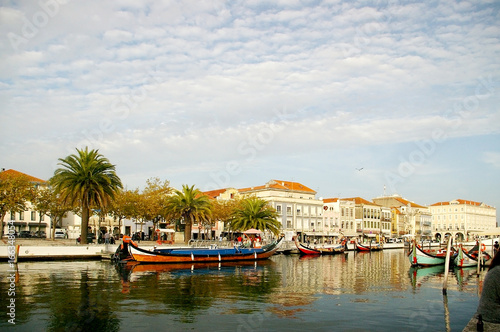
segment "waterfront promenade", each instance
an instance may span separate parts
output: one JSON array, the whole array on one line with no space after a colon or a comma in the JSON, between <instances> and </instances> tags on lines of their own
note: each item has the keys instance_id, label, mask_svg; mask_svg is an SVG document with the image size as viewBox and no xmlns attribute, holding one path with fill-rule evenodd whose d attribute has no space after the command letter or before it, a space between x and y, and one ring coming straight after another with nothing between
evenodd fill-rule
<instances>
[{"instance_id":1,"label":"waterfront promenade","mask_svg":"<svg viewBox=\"0 0 500 332\"><path fill-rule=\"evenodd\" d=\"M9 254L15 246L19 245L19 252L18 257L19 261L34 260L61 260L84 259L108 259L115 251L118 244L111 244L107 245L103 244L77 244L76 239L58 239L54 240L48 239L30 239L20 238L15 240L13 244L5 239L0 240L0 261L3 262L9 260ZM152 241L144 241L144 243L148 242L153 243Z\"/></svg>"}]
</instances>

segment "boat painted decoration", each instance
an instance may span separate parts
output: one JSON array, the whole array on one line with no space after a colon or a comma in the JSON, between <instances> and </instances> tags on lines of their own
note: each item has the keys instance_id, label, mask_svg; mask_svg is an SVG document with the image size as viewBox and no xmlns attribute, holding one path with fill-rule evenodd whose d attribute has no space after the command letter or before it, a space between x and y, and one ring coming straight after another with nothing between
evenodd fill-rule
<instances>
[{"instance_id":1,"label":"boat painted decoration","mask_svg":"<svg viewBox=\"0 0 500 332\"><path fill-rule=\"evenodd\" d=\"M298 250L301 255L331 255L345 252L345 240L340 244L330 244L332 245L327 244L311 247L302 243L301 244L298 240L295 236L295 243Z\"/></svg>"},{"instance_id":2,"label":"boat painted decoration","mask_svg":"<svg viewBox=\"0 0 500 332\"><path fill-rule=\"evenodd\" d=\"M425 251L420 248L414 241L411 248L411 249L408 255L411 266L429 266L445 264L446 258L446 252L444 251L437 253L432 253L429 251Z\"/></svg>"},{"instance_id":3,"label":"boat painted decoration","mask_svg":"<svg viewBox=\"0 0 500 332\"><path fill-rule=\"evenodd\" d=\"M462 245L460 245L456 257L454 258L454 262L455 266L460 267L470 267L478 265L478 252L473 250L474 248L469 251L465 250ZM481 265L484 266L492 257L482 248L481 259Z\"/></svg>"},{"instance_id":4,"label":"boat painted decoration","mask_svg":"<svg viewBox=\"0 0 500 332\"><path fill-rule=\"evenodd\" d=\"M376 243L362 244L357 241L356 242L356 250L359 251L365 252L366 251L376 251L383 250L383 245L380 243Z\"/></svg>"},{"instance_id":5,"label":"boat painted decoration","mask_svg":"<svg viewBox=\"0 0 500 332\"><path fill-rule=\"evenodd\" d=\"M244 261L250 261L267 259L273 255L277 251L284 240L284 236L268 245L257 248L245 248L236 246L232 248L219 248L215 247L211 248L154 248L149 250L141 248L128 237L124 237L122 245L117 250L116 256L120 256L122 262L131 261L135 261L141 263L184 263L207 262L221 262Z\"/></svg>"}]
</instances>

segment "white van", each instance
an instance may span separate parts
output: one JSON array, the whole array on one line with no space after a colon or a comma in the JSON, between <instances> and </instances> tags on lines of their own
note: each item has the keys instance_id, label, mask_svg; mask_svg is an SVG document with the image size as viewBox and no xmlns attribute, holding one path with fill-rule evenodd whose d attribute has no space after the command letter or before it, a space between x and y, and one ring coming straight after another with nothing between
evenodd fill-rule
<instances>
[{"instance_id":1,"label":"white van","mask_svg":"<svg viewBox=\"0 0 500 332\"><path fill-rule=\"evenodd\" d=\"M54 236L57 240L57 238L61 238L63 239L67 238L66 231L65 229L56 229L55 232L55 236Z\"/></svg>"}]
</instances>

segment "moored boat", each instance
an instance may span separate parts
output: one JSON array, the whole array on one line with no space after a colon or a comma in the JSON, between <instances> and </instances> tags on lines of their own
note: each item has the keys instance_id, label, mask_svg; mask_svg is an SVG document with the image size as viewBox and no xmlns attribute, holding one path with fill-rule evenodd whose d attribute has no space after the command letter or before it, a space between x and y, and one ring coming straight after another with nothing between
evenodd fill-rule
<instances>
[{"instance_id":1,"label":"moored boat","mask_svg":"<svg viewBox=\"0 0 500 332\"><path fill-rule=\"evenodd\" d=\"M374 243L370 242L369 244L362 244L357 241L356 242L356 250L359 251L376 251L383 250L383 245L380 243Z\"/></svg>"},{"instance_id":2,"label":"moored boat","mask_svg":"<svg viewBox=\"0 0 500 332\"><path fill-rule=\"evenodd\" d=\"M141 248L128 237L124 237L122 245L117 250L115 256L119 256L121 261L135 261L141 263L182 263L205 262L223 262L260 260L267 259L273 255L278 249L285 238L282 237L268 245L258 248L245 248L241 247L225 248L154 248L149 250Z\"/></svg>"},{"instance_id":3,"label":"moored boat","mask_svg":"<svg viewBox=\"0 0 500 332\"><path fill-rule=\"evenodd\" d=\"M478 255L477 251L474 251L474 248L469 251L465 250L462 245L460 245L456 256L454 259L454 264L458 267L469 267L478 265ZM482 249L481 257L482 255L481 261L481 265L484 266L492 257Z\"/></svg>"},{"instance_id":4,"label":"moored boat","mask_svg":"<svg viewBox=\"0 0 500 332\"><path fill-rule=\"evenodd\" d=\"M295 238L295 243L301 255L329 255L341 253L345 252L345 241L340 244L325 244L312 247L299 242L297 238Z\"/></svg>"},{"instance_id":5,"label":"moored boat","mask_svg":"<svg viewBox=\"0 0 500 332\"><path fill-rule=\"evenodd\" d=\"M429 251L425 251L423 250L413 242L411 249L408 255L410 262L412 266L429 266L445 264L446 258L446 253L447 252L443 251L439 253L432 253Z\"/></svg>"}]
</instances>

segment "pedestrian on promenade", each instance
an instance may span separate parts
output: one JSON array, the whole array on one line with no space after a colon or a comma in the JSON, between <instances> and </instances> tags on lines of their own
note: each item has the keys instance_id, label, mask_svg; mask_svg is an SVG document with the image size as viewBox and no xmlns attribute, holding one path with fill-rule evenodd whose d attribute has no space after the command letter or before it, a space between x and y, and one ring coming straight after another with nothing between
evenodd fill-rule
<instances>
[{"instance_id":1,"label":"pedestrian on promenade","mask_svg":"<svg viewBox=\"0 0 500 332\"><path fill-rule=\"evenodd\" d=\"M105 240L105 244L109 244L110 240L110 235L109 231L107 231L104 236Z\"/></svg>"},{"instance_id":2,"label":"pedestrian on promenade","mask_svg":"<svg viewBox=\"0 0 500 332\"><path fill-rule=\"evenodd\" d=\"M499 250L499 245L498 241L495 241L494 246L494 255L496 255L496 254Z\"/></svg>"},{"instance_id":3,"label":"pedestrian on promenade","mask_svg":"<svg viewBox=\"0 0 500 332\"><path fill-rule=\"evenodd\" d=\"M498 251L492 260L484 281L476 316L481 315L483 321L500 324L500 254Z\"/></svg>"}]
</instances>

